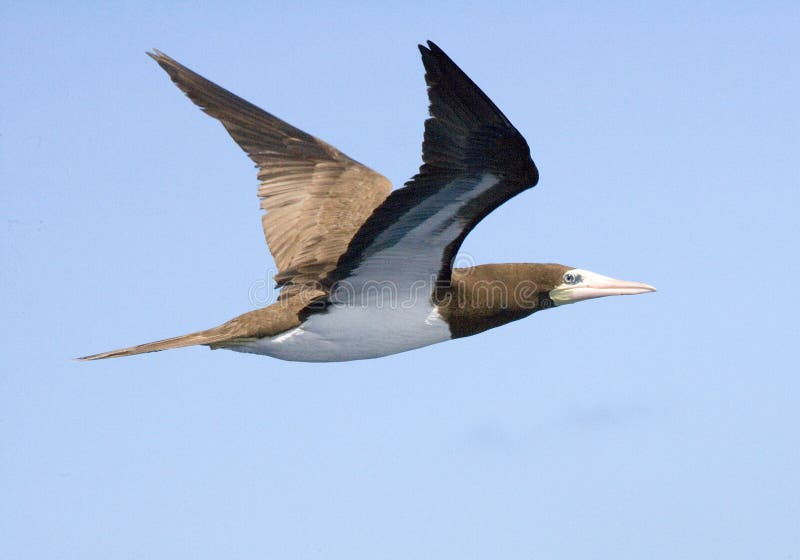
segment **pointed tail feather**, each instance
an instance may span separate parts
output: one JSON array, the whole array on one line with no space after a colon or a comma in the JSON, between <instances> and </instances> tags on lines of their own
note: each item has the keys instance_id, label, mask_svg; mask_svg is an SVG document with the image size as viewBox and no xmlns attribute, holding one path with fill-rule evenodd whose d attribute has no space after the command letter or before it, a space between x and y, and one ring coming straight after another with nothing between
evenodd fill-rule
<instances>
[{"instance_id":1,"label":"pointed tail feather","mask_svg":"<svg viewBox=\"0 0 800 560\"><path fill-rule=\"evenodd\" d=\"M207 331L202 331L172 338L138 345L130 347L77 358L77 360L86 361L127 356L195 345L207 345L220 342L228 337L226 335L218 332L212 332L218 329L211 329Z\"/></svg>"},{"instance_id":2,"label":"pointed tail feather","mask_svg":"<svg viewBox=\"0 0 800 560\"><path fill-rule=\"evenodd\" d=\"M229 348L245 342L273 336L297 327L301 324L300 315L308 305L326 296L326 292L307 288L269 306L250 311L232 319L216 327L181 336L83 357L76 359L84 361L126 356L196 345L205 345L213 348Z\"/></svg>"}]
</instances>

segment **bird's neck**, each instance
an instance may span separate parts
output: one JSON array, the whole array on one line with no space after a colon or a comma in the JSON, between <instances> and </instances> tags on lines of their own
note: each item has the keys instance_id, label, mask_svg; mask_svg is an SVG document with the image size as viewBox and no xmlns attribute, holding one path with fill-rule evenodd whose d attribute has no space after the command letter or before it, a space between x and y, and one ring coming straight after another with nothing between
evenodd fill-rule
<instances>
[{"instance_id":1,"label":"bird's neck","mask_svg":"<svg viewBox=\"0 0 800 560\"><path fill-rule=\"evenodd\" d=\"M526 317L534 312L552 307L553 303L545 289L536 281L533 268L538 265L518 264L491 264L453 270L450 285L439 290L433 297L440 313L450 325L451 334L453 338L468 336Z\"/></svg>"}]
</instances>

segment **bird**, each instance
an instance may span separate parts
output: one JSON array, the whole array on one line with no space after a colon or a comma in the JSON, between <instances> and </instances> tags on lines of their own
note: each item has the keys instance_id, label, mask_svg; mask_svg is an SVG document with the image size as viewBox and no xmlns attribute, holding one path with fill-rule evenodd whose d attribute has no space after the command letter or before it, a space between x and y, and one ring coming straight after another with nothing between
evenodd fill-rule
<instances>
[{"instance_id":1,"label":"bird","mask_svg":"<svg viewBox=\"0 0 800 560\"><path fill-rule=\"evenodd\" d=\"M331 146L211 82L160 51L148 52L179 89L208 115L217 119L256 165L264 235L278 271L274 278L279 295L273 304L247 312L215 327L181 336L78 358L89 361L198 345L269 356L288 361L334 362L377 358L483 332L545 310L603 296L640 294L656 290L648 284L618 280L579 268L559 264L512 263L454 267L455 258L465 238L482 219L512 197L535 186L540 178L527 141L494 103L439 46L431 41L419 46L429 98L429 117L425 120L420 171L394 191L390 180Z\"/></svg>"}]
</instances>

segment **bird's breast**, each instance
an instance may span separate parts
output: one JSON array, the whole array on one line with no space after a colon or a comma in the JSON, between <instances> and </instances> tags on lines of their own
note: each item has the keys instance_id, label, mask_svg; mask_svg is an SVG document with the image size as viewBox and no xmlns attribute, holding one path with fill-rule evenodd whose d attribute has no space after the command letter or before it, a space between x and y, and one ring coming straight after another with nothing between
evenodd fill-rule
<instances>
[{"instance_id":1,"label":"bird's breast","mask_svg":"<svg viewBox=\"0 0 800 560\"><path fill-rule=\"evenodd\" d=\"M347 361L380 357L418 348L451 339L449 326L430 301L420 302L406 305L398 304L381 305L379 300L367 304L353 305L335 304L330 306L323 312L311 314L304 323L297 327L275 336L262 338L230 349L240 351L267 355L277 358L292 361L319 362Z\"/></svg>"}]
</instances>

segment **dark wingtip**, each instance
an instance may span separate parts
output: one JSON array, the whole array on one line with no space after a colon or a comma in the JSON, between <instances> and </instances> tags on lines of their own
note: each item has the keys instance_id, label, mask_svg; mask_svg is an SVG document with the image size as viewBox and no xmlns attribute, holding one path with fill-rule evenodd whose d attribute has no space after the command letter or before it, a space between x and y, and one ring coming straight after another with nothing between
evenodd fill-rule
<instances>
[{"instance_id":1,"label":"dark wingtip","mask_svg":"<svg viewBox=\"0 0 800 560\"><path fill-rule=\"evenodd\" d=\"M421 44L417 45L420 51L423 56L432 54L439 55L444 54L444 52L437 44L430 40L426 40L427 46Z\"/></svg>"}]
</instances>

